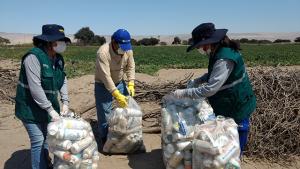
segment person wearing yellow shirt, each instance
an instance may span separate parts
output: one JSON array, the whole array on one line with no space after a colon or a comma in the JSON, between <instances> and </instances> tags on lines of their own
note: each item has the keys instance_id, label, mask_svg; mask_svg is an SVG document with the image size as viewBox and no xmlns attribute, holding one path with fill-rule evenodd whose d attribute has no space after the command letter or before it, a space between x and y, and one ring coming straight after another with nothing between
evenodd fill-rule
<instances>
[{"instance_id":1,"label":"person wearing yellow shirt","mask_svg":"<svg viewBox=\"0 0 300 169\"><path fill-rule=\"evenodd\" d=\"M131 37L128 31L124 29L119 29L115 32L114 32L111 38L111 42L102 45L97 52L96 64L95 79L95 96L97 113L99 134L100 134L102 145L106 142L108 130L107 116L111 113L112 107L112 102L114 98L117 102L118 106L123 108L128 106L127 97L129 95L134 96L135 94L134 84L135 76L135 65L131 43ZM125 80L125 76L128 81L128 85L126 85Z\"/></svg>"}]
</instances>

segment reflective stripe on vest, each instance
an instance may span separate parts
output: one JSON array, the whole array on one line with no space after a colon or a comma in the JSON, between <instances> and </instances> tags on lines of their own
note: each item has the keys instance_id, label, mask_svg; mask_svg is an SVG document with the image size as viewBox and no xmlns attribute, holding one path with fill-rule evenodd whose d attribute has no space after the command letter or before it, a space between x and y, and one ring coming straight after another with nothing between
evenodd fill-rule
<instances>
[{"instance_id":1,"label":"reflective stripe on vest","mask_svg":"<svg viewBox=\"0 0 300 169\"><path fill-rule=\"evenodd\" d=\"M219 91L230 88L242 82L245 77L246 77L246 73L244 72L242 77L241 78L237 80L232 82L232 83L222 86L219 90Z\"/></svg>"},{"instance_id":2,"label":"reflective stripe on vest","mask_svg":"<svg viewBox=\"0 0 300 169\"><path fill-rule=\"evenodd\" d=\"M48 90L43 90L45 93L50 94L54 94L54 96L57 92L58 91ZM22 87L28 89L29 89L29 86L19 81L18 80L18 84Z\"/></svg>"}]
</instances>

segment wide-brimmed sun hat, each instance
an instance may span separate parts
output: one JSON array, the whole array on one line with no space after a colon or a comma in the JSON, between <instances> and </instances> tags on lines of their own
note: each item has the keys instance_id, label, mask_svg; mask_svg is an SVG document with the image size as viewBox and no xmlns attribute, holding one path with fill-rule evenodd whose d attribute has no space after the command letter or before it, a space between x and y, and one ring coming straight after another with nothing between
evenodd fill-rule
<instances>
[{"instance_id":1,"label":"wide-brimmed sun hat","mask_svg":"<svg viewBox=\"0 0 300 169\"><path fill-rule=\"evenodd\" d=\"M222 40L225 36L228 30L226 29L215 29L215 25L212 23L203 23L199 25L192 31L192 45L191 45L187 48L187 52L191 51L193 49L203 45L216 43Z\"/></svg>"},{"instance_id":2,"label":"wide-brimmed sun hat","mask_svg":"<svg viewBox=\"0 0 300 169\"><path fill-rule=\"evenodd\" d=\"M53 24L47 24L42 26L42 34L40 35L34 36L34 38L42 40L47 42L62 41L68 42L71 43L71 40L67 37L65 36L64 29L61 25Z\"/></svg>"}]
</instances>

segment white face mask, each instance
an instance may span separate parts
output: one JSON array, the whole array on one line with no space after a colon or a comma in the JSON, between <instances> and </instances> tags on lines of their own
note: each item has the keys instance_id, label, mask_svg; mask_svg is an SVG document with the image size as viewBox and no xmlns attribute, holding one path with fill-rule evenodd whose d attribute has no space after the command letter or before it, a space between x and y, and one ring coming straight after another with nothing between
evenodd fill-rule
<instances>
[{"instance_id":1,"label":"white face mask","mask_svg":"<svg viewBox=\"0 0 300 169\"><path fill-rule=\"evenodd\" d=\"M200 54L209 56L211 52L211 48L209 48L205 51L204 52L203 48L199 48L197 49Z\"/></svg>"},{"instance_id":2,"label":"white face mask","mask_svg":"<svg viewBox=\"0 0 300 169\"><path fill-rule=\"evenodd\" d=\"M57 46L53 47L54 51L57 53L63 53L66 49L66 43L63 41L58 41L56 42Z\"/></svg>"},{"instance_id":3,"label":"white face mask","mask_svg":"<svg viewBox=\"0 0 300 169\"><path fill-rule=\"evenodd\" d=\"M205 52L207 53L205 54L209 56L210 55L212 51L211 52L211 48L208 48Z\"/></svg>"},{"instance_id":4,"label":"white face mask","mask_svg":"<svg viewBox=\"0 0 300 169\"><path fill-rule=\"evenodd\" d=\"M201 55L205 55L207 53L201 48L196 49L198 50L198 51Z\"/></svg>"},{"instance_id":5,"label":"white face mask","mask_svg":"<svg viewBox=\"0 0 300 169\"><path fill-rule=\"evenodd\" d=\"M124 55L125 53L125 51L120 48L119 49L118 47L117 52L119 55Z\"/></svg>"}]
</instances>

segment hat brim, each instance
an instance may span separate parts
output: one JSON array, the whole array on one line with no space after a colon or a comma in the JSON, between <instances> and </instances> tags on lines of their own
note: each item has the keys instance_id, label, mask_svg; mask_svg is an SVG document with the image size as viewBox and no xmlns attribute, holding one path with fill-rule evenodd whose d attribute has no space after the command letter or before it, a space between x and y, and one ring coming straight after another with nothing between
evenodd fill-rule
<instances>
[{"instance_id":1,"label":"hat brim","mask_svg":"<svg viewBox=\"0 0 300 169\"><path fill-rule=\"evenodd\" d=\"M214 33L210 38L194 43L187 48L187 52L188 52L200 46L203 46L204 45L216 43L223 39L226 34L228 30L226 29L216 29Z\"/></svg>"},{"instance_id":2,"label":"hat brim","mask_svg":"<svg viewBox=\"0 0 300 169\"><path fill-rule=\"evenodd\" d=\"M128 51L133 49L132 48L131 43L119 43L119 47L124 51Z\"/></svg>"},{"instance_id":3,"label":"hat brim","mask_svg":"<svg viewBox=\"0 0 300 169\"><path fill-rule=\"evenodd\" d=\"M71 43L71 40L67 37L59 35L55 36L41 35L37 35L39 36L34 36L34 38L42 40L48 42L60 41L64 41L68 43Z\"/></svg>"}]
</instances>

